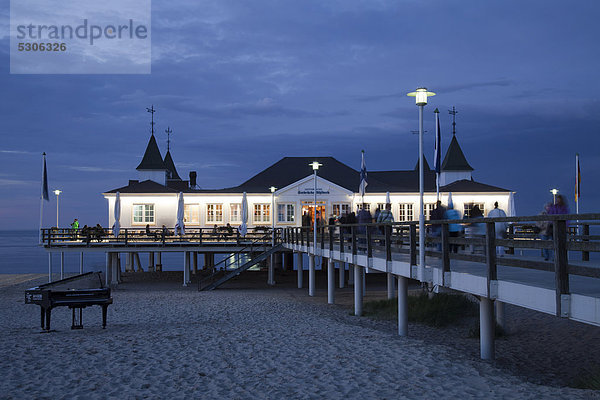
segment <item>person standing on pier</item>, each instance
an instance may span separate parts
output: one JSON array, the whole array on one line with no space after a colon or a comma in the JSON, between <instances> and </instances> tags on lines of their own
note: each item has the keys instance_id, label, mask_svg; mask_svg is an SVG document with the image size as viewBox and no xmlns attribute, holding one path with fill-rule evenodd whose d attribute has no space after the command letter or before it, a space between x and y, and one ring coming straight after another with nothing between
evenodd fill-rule
<instances>
[{"instance_id":1,"label":"person standing on pier","mask_svg":"<svg viewBox=\"0 0 600 400\"><path fill-rule=\"evenodd\" d=\"M495 222L495 239L505 239L506 235L507 223L505 222ZM497 200L494 204L494 209L489 212L488 215L489 218L502 218L507 217L506 213L502 209L498 208L498 204ZM505 252L504 247L500 246L496 246L496 252L499 256L503 256Z\"/></svg>"},{"instance_id":2,"label":"person standing on pier","mask_svg":"<svg viewBox=\"0 0 600 400\"><path fill-rule=\"evenodd\" d=\"M73 239L76 240L77 240L79 227L79 223L77 218L76 217L71 225L71 229L73 230Z\"/></svg>"}]
</instances>

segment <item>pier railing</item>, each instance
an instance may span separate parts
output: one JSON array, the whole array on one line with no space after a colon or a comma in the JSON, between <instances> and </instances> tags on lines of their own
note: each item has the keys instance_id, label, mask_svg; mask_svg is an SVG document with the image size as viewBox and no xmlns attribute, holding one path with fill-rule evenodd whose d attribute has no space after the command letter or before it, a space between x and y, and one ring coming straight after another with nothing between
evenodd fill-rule
<instances>
[{"instance_id":1,"label":"pier railing","mask_svg":"<svg viewBox=\"0 0 600 400\"><path fill-rule=\"evenodd\" d=\"M557 310L560 310L560 296L569 293L569 274L600 279L600 261L590 262L590 253L600 253L600 235L590 235L590 228L600 223L600 214L580 214L576 215L543 215L527 217L485 218L426 221L425 246L426 266L434 257L445 273L451 271L451 260L461 260L484 264L488 282L497 279L497 265L507 266L553 272L555 276L557 299ZM284 228L282 240L286 244L305 247L309 253L324 254L325 249L342 254L360 255L370 257L379 257L391 262L396 254L406 255L411 265L417 265L419 249L418 221L396 223L329 225L317 227L317 242L315 246L311 227ZM547 235L542 238L538 229L549 223ZM506 230L496 236L496 226L506 226ZM543 250L547 251L545 260L542 254ZM498 251L501 247L507 252Z\"/></svg>"},{"instance_id":2,"label":"pier railing","mask_svg":"<svg viewBox=\"0 0 600 400\"><path fill-rule=\"evenodd\" d=\"M113 230L104 228L100 229L92 228L86 231L80 230L57 228L41 229L42 244L46 247L78 247L82 246L89 247L122 245L123 246L180 246L194 244L200 245L204 244L228 246L233 245L239 246L258 241L270 244L273 240L273 230L269 227L261 227L257 228L249 228L247 233L244 237L234 228L233 230L208 228L185 228L185 234L175 234L174 229L157 229L147 232L143 229L121 228L119 234L115 237ZM281 229L274 229L275 241L280 242Z\"/></svg>"}]
</instances>

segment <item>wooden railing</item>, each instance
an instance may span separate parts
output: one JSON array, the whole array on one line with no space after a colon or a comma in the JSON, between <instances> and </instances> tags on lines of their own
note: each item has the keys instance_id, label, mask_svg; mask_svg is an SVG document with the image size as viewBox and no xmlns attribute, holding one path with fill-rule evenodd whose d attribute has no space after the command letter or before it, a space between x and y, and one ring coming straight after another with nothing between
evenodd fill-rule
<instances>
[{"instance_id":1,"label":"wooden railing","mask_svg":"<svg viewBox=\"0 0 600 400\"><path fill-rule=\"evenodd\" d=\"M173 229L157 229L148 231L140 229L121 228L117 237L113 233L112 229L101 229L91 228L87 231L58 228L42 229L42 244L47 247L60 246L89 246L124 245L129 246L149 245L172 246L192 244L231 245L244 245L251 242L260 241L271 244L273 231L270 227L262 227L258 228L249 228L246 235L242 237L235 227L232 232L225 229L203 228L186 228L183 235L176 235ZM281 229L275 229L275 240L279 241Z\"/></svg>"},{"instance_id":2,"label":"wooden railing","mask_svg":"<svg viewBox=\"0 0 600 400\"><path fill-rule=\"evenodd\" d=\"M589 262L591 253L600 251L600 235L590 235L590 226L598 225L600 214L581 214L577 215L550 215L526 217L487 218L455 220L426 221L426 257L433 257L439 259L444 272L451 272L451 259L475 262L484 264L489 282L497 279L497 264L501 265L553 272L555 276L557 297L557 310L560 310L560 295L569 293L569 275L575 275L596 278L600 278L600 261L595 265ZM417 265L418 253L418 221L397 223L377 224L330 225L317 227L317 254L323 254L322 249L327 249L345 254L382 257L391 262L395 254L406 254L411 265ZM286 244L305 246L307 251L313 253L313 233L309 227L284 228L282 239ZM553 259L547 261L540 257L523 257L514 255L514 249L524 250L529 249L539 250L546 249L552 251ZM543 220L552 223L552 239L542 240L532 227ZM450 237L449 226L457 224L464 228L478 228L483 234L461 234L457 237ZM507 232L500 238L496 238L496 223L508 223ZM500 246L513 251L502 257L498 257L496 249ZM573 252L580 252L582 262L575 263Z\"/></svg>"}]
</instances>

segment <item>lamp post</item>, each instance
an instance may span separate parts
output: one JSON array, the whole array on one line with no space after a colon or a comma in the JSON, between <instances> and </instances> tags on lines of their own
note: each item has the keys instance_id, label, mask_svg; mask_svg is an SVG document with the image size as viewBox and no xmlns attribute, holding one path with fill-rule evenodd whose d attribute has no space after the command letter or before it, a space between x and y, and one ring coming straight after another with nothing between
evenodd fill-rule
<instances>
[{"instance_id":1,"label":"lamp post","mask_svg":"<svg viewBox=\"0 0 600 400\"><path fill-rule=\"evenodd\" d=\"M556 202L556 195L558 194L559 190L554 188L549 191L553 194L553 203L555 206Z\"/></svg>"},{"instance_id":2,"label":"lamp post","mask_svg":"<svg viewBox=\"0 0 600 400\"><path fill-rule=\"evenodd\" d=\"M317 160L309 164L313 168L314 174L314 202L313 225L313 255L310 256L309 271L309 296L314 296L315 286L315 259L317 248L317 194L317 172L320 166L323 166Z\"/></svg>"},{"instance_id":3,"label":"lamp post","mask_svg":"<svg viewBox=\"0 0 600 400\"><path fill-rule=\"evenodd\" d=\"M276 246L275 245L275 218L274 195L277 188L272 185L269 189L272 194L271 204L272 234L272 247ZM274 254L271 254L270 259L270 263L268 271L268 285L275 285L274 278Z\"/></svg>"},{"instance_id":4,"label":"lamp post","mask_svg":"<svg viewBox=\"0 0 600 400\"><path fill-rule=\"evenodd\" d=\"M416 98L416 104L419 108L419 193L419 255L419 266L421 270L425 267L425 233L423 207L424 185L423 151L423 111L424 107L427 103L428 96L435 96L434 92L428 92L426 88L417 88L415 92L408 93L407 96Z\"/></svg>"},{"instance_id":5,"label":"lamp post","mask_svg":"<svg viewBox=\"0 0 600 400\"><path fill-rule=\"evenodd\" d=\"M59 225L59 196L62 192L63 191L57 189L53 191L56 196L56 226L58 229Z\"/></svg>"}]
</instances>

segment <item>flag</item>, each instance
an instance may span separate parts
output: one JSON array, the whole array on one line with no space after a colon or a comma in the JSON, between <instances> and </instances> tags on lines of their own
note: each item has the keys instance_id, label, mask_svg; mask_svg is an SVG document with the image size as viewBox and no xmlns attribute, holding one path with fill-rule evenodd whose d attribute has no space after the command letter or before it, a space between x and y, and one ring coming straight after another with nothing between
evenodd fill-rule
<instances>
[{"instance_id":1,"label":"flag","mask_svg":"<svg viewBox=\"0 0 600 400\"><path fill-rule=\"evenodd\" d=\"M578 202L581 195L580 190L581 180L581 176L579 158L579 154L576 154L576 175L575 196L575 201Z\"/></svg>"},{"instance_id":2,"label":"flag","mask_svg":"<svg viewBox=\"0 0 600 400\"><path fill-rule=\"evenodd\" d=\"M42 199L48 201L49 201L48 181L46 163L46 153L43 153L43 170L42 191Z\"/></svg>"},{"instance_id":3,"label":"flag","mask_svg":"<svg viewBox=\"0 0 600 400\"><path fill-rule=\"evenodd\" d=\"M364 196L368 183L367 182L367 173L364 155L364 150L362 150L362 158L360 174L360 181L359 192L361 196Z\"/></svg>"},{"instance_id":4,"label":"flag","mask_svg":"<svg viewBox=\"0 0 600 400\"><path fill-rule=\"evenodd\" d=\"M437 174L440 174L441 170L441 133L439 119L439 112L437 109L434 111L436 115L436 135L435 139L434 162L434 169Z\"/></svg>"}]
</instances>

